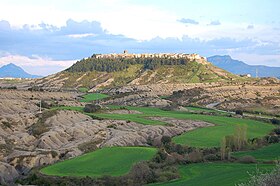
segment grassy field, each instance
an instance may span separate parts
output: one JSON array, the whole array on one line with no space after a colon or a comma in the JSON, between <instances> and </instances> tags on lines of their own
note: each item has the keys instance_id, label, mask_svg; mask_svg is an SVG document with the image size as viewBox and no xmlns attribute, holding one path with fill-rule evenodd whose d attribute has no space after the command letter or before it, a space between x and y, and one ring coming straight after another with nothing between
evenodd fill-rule
<instances>
[{"instance_id":1,"label":"grassy field","mask_svg":"<svg viewBox=\"0 0 280 186\"><path fill-rule=\"evenodd\" d=\"M72 159L57 163L53 165L46 167L41 170L42 173L47 175L64 176L69 176L82 177L86 176L95 177L99 177L104 175L117 176L123 175L129 172L133 164L142 161L151 159L156 153L157 149L153 148L143 147L114 147L110 148L104 148Z\"/></svg>"},{"instance_id":2,"label":"grassy field","mask_svg":"<svg viewBox=\"0 0 280 186\"><path fill-rule=\"evenodd\" d=\"M280 160L280 143L276 143L278 144L274 144L252 151L237 152L232 154L235 157L241 157L246 155L250 155L254 157L258 160L262 161L273 160Z\"/></svg>"},{"instance_id":3,"label":"grassy field","mask_svg":"<svg viewBox=\"0 0 280 186\"><path fill-rule=\"evenodd\" d=\"M85 93L89 91L89 88L84 87L80 87L79 89L78 87L78 91Z\"/></svg>"},{"instance_id":4,"label":"grassy field","mask_svg":"<svg viewBox=\"0 0 280 186\"><path fill-rule=\"evenodd\" d=\"M84 98L79 101L83 102L89 102L102 99L110 96L107 96L109 95L98 93L89 93L91 94L87 94L82 97Z\"/></svg>"},{"instance_id":5,"label":"grassy field","mask_svg":"<svg viewBox=\"0 0 280 186\"><path fill-rule=\"evenodd\" d=\"M168 111L164 111L160 109L156 108L140 107L127 107L127 109L136 110L141 112L144 114L124 114L120 115L114 114L98 114L96 115L103 118L114 119L120 119L133 121L138 122L144 124L151 124L146 122L147 119L139 122L139 118L144 118L152 116L170 117L173 118L191 120L197 120L204 121L216 124L216 126L197 129L183 134L172 139L175 143L198 147L211 147L220 145L220 141L224 136L233 134L237 124L242 125L247 125L248 130L247 134L248 138L260 137L265 135L269 133L274 127L273 125L253 120L243 119L230 117L218 116L203 115L199 114L193 114L184 112ZM152 124L165 124L163 123L158 123L154 120ZM115 106L111 106L111 108L118 108Z\"/></svg>"},{"instance_id":6,"label":"grassy field","mask_svg":"<svg viewBox=\"0 0 280 186\"><path fill-rule=\"evenodd\" d=\"M275 165L263 164L248 164L226 163L200 163L198 164L193 164L181 166L180 165L179 170L181 177L180 179L164 183L155 184L155 185L178 186L184 185L219 186L233 186L236 184L246 181L249 177L248 172L253 174L256 170L256 167L262 171L271 171Z\"/></svg>"},{"instance_id":7,"label":"grassy field","mask_svg":"<svg viewBox=\"0 0 280 186\"><path fill-rule=\"evenodd\" d=\"M148 117L158 116L189 120L196 120L209 122L214 124L217 126L195 129L197 130L190 131L179 136L174 137L173 140L175 143L187 145L197 147L210 147L219 146L222 138L227 135L232 135L234 132L236 124L243 125L247 125L247 137L250 138L260 137L264 136L274 129L273 125L253 120L243 119L231 117L217 116L204 115L198 114L193 114L185 112L171 111L164 111L160 109L156 108L144 107L126 107L126 109L139 111L142 114L117 114L99 113L87 114L107 119L124 120L136 122L141 124L150 125L165 125L166 123L149 119ZM67 109L81 111L81 108L77 107L60 107L63 109ZM119 109L121 106L109 106L110 109Z\"/></svg>"},{"instance_id":8,"label":"grassy field","mask_svg":"<svg viewBox=\"0 0 280 186\"><path fill-rule=\"evenodd\" d=\"M191 111L200 112L205 112L216 113L223 114L227 114L227 112L224 112L208 108L197 107L193 106L186 106L188 107L184 107Z\"/></svg>"}]
</instances>

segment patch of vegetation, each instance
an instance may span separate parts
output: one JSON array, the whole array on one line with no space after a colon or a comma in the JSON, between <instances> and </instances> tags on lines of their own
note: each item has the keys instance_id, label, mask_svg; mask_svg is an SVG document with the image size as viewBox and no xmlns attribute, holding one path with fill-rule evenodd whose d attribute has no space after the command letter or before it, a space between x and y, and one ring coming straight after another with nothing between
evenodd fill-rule
<instances>
[{"instance_id":1,"label":"patch of vegetation","mask_svg":"<svg viewBox=\"0 0 280 186\"><path fill-rule=\"evenodd\" d=\"M257 162L255 158L254 157L249 155L245 155L245 156L240 157L238 160L239 163L243 163L247 164L252 163L256 163Z\"/></svg>"},{"instance_id":2,"label":"patch of vegetation","mask_svg":"<svg viewBox=\"0 0 280 186\"><path fill-rule=\"evenodd\" d=\"M96 150L98 149L97 145L101 143L101 140L94 140L92 141L88 141L90 142L83 143L79 145L78 146L79 150L83 151L85 153L91 152Z\"/></svg>"},{"instance_id":3,"label":"patch of vegetation","mask_svg":"<svg viewBox=\"0 0 280 186\"><path fill-rule=\"evenodd\" d=\"M241 110L237 110L234 112L238 115L244 116L243 115L243 111Z\"/></svg>"},{"instance_id":4,"label":"patch of vegetation","mask_svg":"<svg viewBox=\"0 0 280 186\"><path fill-rule=\"evenodd\" d=\"M78 91L85 93L89 91L90 90L86 87L81 87L77 89L79 90Z\"/></svg>"},{"instance_id":5,"label":"patch of vegetation","mask_svg":"<svg viewBox=\"0 0 280 186\"><path fill-rule=\"evenodd\" d=\"M79 101L83 102L91 102L97 100L98 100L109 97L108 95L100 93L89 93L91 94L87 94L82 97L84 98Z\"/></svg>"},{"instance_id":6,"label":"patch of vegetation","mask_svg":"<svg viewBox=\"0 0 280 186\"><path fill-rule=\"evenodd\" d=\"M38 121L29 128L29 130L31 133L33 135L37 137L44 133L49 131L49 126L45 123L47 119L57 114L57 111L55 110L45 110L47 111L43 111L41 115L39 115L39 117Z\"/></svg>"},{"instance_id":7,"label":"patch of vegetation","mask_svg":"<svg viewBox=\"0 0 280 186\"><path fill-rule=\"evenodd\" d=\"M280 185L280 165L276 165L278 166L275 168L270 172L265 172L261 171L258 167L255 174L250 174L250 180L244 183L238 184L238 186L275 186Z\"/></svg>"},{"instance_id":8,"label":"patch of vegetation","mask_svg":"<svg viewBox=\"0 0 280 186\"><path fill-rule=\"evenodd\" d=\"M28 91L43 91L45 90L41 87L33 85L33 86L28 88Z\"/></svg>"},{"instance_id":9,"label":"patch of vegetation","mask_svg":"<svg viewBox=\"0 0 280 186\"><path fill-rule=\"evenodd\" d=\"M212 113L216 114L225 115L227 114L227 112L208 108L196 106L186 106L188 107L184 107L191 111L192 111L200 113Z\"/></svg>"},{"instance_id":10,"label":"patch of vegetation","mask_svg":"<svg viewBox=\"0 0 280 186\"><path fill-rule=\"evenodd\" d=\"M157 149L153 148L143 147L114 147L110 148L104 148L72 159L57 163L53 165L46 167L41 170L42 173L47 175L62 176L66 176L83 177L87 176L94 177L98 177L106 175L114 176L118 176L123 175L128 173L132 166L134 164L138 162L151 159L156 153Z\"/></svg>"},{"instance_id":11,"label":"patch of vegetation","mask_svg":"<svg viewBox=\"0 0 280 186\"><path fill-rule=\"evenodd\" d=\"M276 125L280 125L280 119L274 118L272 119L270 119L271 123Z\"/></svg>"},{"instance_id":12,"label":"patch of vegetation","mask_svg":"<svg viewBox=\"0 0 280 186\"><path fill-rule=\"evenodd\" d=\"M0 144L0 150L1 154L3 154L5 156L10 155L8 154L12 153L13 149L13 141L9 139L5 139L6 144L5 142L5 144Z\"/></svg>"},{"instance_id":13,"label":"patch of vegetation","mask_svg":"<svg viewBox=\"0 0 280 186\"><path fill-rule=\"evenodd\" d=\"M7 129L8 128L12 128L13 124L10 122L6 121L2 121L2 124L5 130L5 127Z\"/></svg>"},{"instance_id":14,"label":"patch of vegetation","mask_svg":"<svg viewBox=\"0 0 280 186\"><path fill-rule=\"evenodd\" d=\"M253 151L250 151L236 152L231 155L235 157L240 157L248 155L252 156L258 160L262 161L275 160L279 160L280 158L280 143L275 143L277 144L272 144L261 148Z\"/></svg>"},{"instance_id":15,"label":"patch of vegetation","mask_svg":"<svg viewBox=\"0 0 280 186\"><path fill-rule=\"evenodd\" d=\"M86 104L83 110L84 112L89 113L93 113L98 111L101 110L101 106L100 105L90 104Z\"/></svg>"},{"instance_id":16,"label":"patch of vegetation","mask_svg":"<svg viewBox=\"0 0 280 186\"><path fill-rule=\"evenodd\" d=\"M66 71L71 72L86 72L91 71L110 72L121 71L128 68L131 65L140 64L144 66L144 69L155 69L162 65L183 65L188 64L189 60L185 58L178 59L158 58L127 58L129 59L123 58L108 58L104 59L100 58L96 58L96 54L91 57L86 59L83 59L79 61L66 70Z\"/></svg>"},{"instance_id":17,"label":"patch of vegetation","mask_svg":"<svg viewBox=\"0 0 280 186\"><path fill-rule=\"evenodd\" d=\"M247 126L247 138L251 139L253 138L262 137L272 131L276 127L271 124L253 120L237 118L221 116L204 115L198 114L194 114L186 112L174 111L165 111L158 108L142 107L133 107L127 106L126 109L131 110L135 110L140 112L143 114L120 114L98 113L90 114L99 118L121 120L131 121L142 124L149 125L166 125L167 123L159 121L149 119L149 117L167 117L179 119L192 120L203 121L215 124L216 126L211 127L199 128L195 130L185 133L179 136L174 137L173 140L174 142L179 144L186 145L194 147L214 147L220 146L220 140L225 136L232 135L234 132L236 124ZM82 107L58 107L58 109L68 109L73 110L82 111ZM114 109L120 109L120 106L108 106L109 108Z\"/></svg>"},{"instance_id":18,"label":"patch of vegetation","mask_svg":"<svg viewBox=\"0 0 280 186\"><path fill-rule=\"evenodd\" d=\"M199 163L197 164L192 164L179 166L179 170L181 177L180 179L172 181L166 183L154 184L157 185L166 185L170 186L181 185L197 185L218 186L233 186L241 182L247 181L249 178L248 172L254 172L257 166L260 170L268 172L273 169L274 165L262 164L249 164L227 163Z\"/></svg>"}]
</instances>

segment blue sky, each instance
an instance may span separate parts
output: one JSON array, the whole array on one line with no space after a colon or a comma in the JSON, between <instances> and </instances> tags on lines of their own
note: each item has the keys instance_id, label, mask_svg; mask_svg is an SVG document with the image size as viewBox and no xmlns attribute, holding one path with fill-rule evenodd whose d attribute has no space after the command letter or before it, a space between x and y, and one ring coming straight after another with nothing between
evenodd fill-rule
<instances>
[{"instance_id":1,"label":"blue sky","mask_svg":"<svg viewBox=\"0 0 280 186\"><path fill-rule=\"evenodd\" d=\"M46 75L65 69L79 59L90 56L94 53L102 53L121 52L125 49L132 53L153 52L173 52L198 53L204 56L218 55L230 55L236 59L242 60L250 64L260 64L272 66L280 66L280 0L230 0L226 1L214 0L123 0L50 0L46 1L30 0L0 0L0 66L12 62L21 66L30 73Z\"/></svg>"}]
</instances>

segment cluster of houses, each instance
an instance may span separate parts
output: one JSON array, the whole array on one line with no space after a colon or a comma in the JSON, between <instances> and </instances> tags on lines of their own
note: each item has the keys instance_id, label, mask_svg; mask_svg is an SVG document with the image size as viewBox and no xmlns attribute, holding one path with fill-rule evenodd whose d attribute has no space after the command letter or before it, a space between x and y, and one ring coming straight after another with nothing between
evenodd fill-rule
<instances>
[{"instance_id":1,"label":"cluster of houses","mask_svg":"<svg viewBox=\"0 0 280 186\"><path fill-rule=\"evenodd\" d=\"M118 54L114 53L108 54L97 54L96 53L95 58L162 58L177 59L184 58L188 59L192 61L193 60L207 60L206 58L201 56L197 54L193 54L177 53L153 53L155 54L150 53L136 54L131 54L126 50L123 51L125 52Z\"/></svg>"}]
</instances>

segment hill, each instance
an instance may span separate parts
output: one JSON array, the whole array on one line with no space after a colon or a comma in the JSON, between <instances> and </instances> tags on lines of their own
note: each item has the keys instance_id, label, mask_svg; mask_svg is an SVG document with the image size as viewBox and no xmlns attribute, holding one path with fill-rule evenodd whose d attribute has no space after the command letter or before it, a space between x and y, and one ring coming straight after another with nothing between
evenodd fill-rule
<instances>
[{"instance_id":1,"label":"hill","mask_svg":"<svg viewBox=\"0 0 280 186\"><path fill-rule=\"evenodd\" d=\"M207 60L217 67L224 69L232 73L237 74L251 74L254 78L256 75L256 68L258 71L258 76L261 77L279 77L280 75L280 67L271 67L260 65L249 65L241 61L232 59L229 55L222 56L216 55L217 56L212 56L207 58Z\"/></svg>"},{"instance_id":2,"label":"hill","mask_svg":"<svg viewBox=\"0 0 280 186\"><path fill-rule=\"evenodd\" d=\"M18 78L39 78L42 76L32 75L26 72L20 67L12 63L5 65L0 68L0 77L3 78L7 77Z\"/></svg>"},{"instance_id":3,"label":"hill","mask_svg":"<svg viewBox=\"0 0 280 186\"><path fill-rule=\"evenodd\" d=\"M190 83L213 82L225 82L240 79L240 77L232 74L211 64L202 57L198 59L176 58L162 58L156 57L134 58L96 58L96 54L86 59L82 59L66 70L54 75L39 80L36 85L49 88L76 88L85 87L90 89L95 88L93 90L107 87L107 88L126 85L168 84L169 83Z\"/></svg>"}]
</instances>

